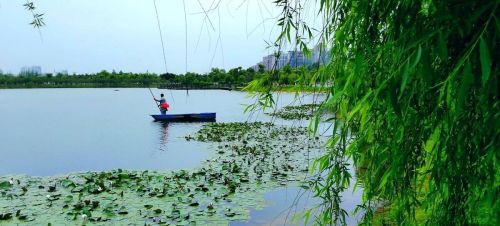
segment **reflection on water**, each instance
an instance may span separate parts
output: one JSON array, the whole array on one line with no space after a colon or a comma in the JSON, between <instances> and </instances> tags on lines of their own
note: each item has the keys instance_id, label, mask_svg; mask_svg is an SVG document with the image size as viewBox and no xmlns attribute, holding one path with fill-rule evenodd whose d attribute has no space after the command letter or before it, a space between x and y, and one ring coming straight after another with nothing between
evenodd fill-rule
<instances>
[{"instance_id":1,"label":"reflection on water","mask_svg":"<svg viewBox=\"0 0 500 226\"><path fill-rule=\"evenodd\" d=\"M250 210L251 219L243 222L231 222L231 226L261 225L304 225L304 221L300 216L300 214L312 207L320 203L320 200L313 198L311 192L298 188L282 188L269 192L264 195L266 200L267 206L263 209L259 210L253 209ZM310 220L307 225L311 224L311 220Z\"/></svg>"},{"instance_id":2,"label":"reflection on water","mask_svg":"<svg viewBox=\"0 0 500 226\"><path fill-rule=\"evenodd\" d=\"M168 131L169 123L159 123L157 124L161 125L161 129L159 134L160 136L159 148L157 148L161 151L167 151L167 145L168 135Z\"/></svg>"},{"instance_id":3,"label":"reflection on water","mask_svg":"<svg viewBox=\"0 0 500 226\"><path fill-rule=\"evenodd\" d=\"M313 221L317 211L322 208L314 209L321 206L322 201L320 198L314 197L314 194L310 191L295 187L290 188L282 188L269 192L264 195L267 206L261 210L251 209L250 214L251 218L247 221L231 222L230 226L239 226L274 225L278 226L289 225L314 225ZM357 222L361 220L362 213L354 214L354 211L359 203L361 202L362 190L358 188L354 193L352 190L352 185L348 190L342 193L342 202L340 205L343 209L347 211L349 215L345 220L347 225L357 225ZM308 222L304 222L303 216L304 212L311 209L313 210L310 218Z\"/></svg>"}]
</instances>

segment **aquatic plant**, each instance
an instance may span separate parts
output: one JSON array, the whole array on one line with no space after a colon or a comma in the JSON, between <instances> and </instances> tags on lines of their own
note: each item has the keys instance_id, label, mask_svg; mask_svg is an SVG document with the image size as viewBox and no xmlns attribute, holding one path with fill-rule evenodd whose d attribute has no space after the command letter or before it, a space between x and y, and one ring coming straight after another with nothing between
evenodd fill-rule
<instances>
[{"instance_id":1,"label":"aquatic plant","mask_svg":"<svg viewBox=\"0 0 500 226\"><path fill-rule=\"evenodd\" d=\"M303 119L308 120L312 118L315 114L319 107L319 104L304 104L302 105L291 105L285 106L282 108L278 110L273 112L267 113L266 114L284 119L291 120L301 120Z\"/></svg>"},{"instance_id":2,"label":"aquatic plant","mask_svg":"<svg viewBox=\"0 0 500 226\"><path fill-rule=\"evenodd\" d=\"M321 151L322 143L321 139L311 139L306 134L306 129L301 127L284 127L266 123L218 123L208 124L195 134L186 136L186 140L194 140L213 143L213 155L198 168L191 170L182 170L169 172L149 171L130 171L119 169L106 172L92 172L50 177L8 176L0 177L0 224L45 224L50 223L54 225L69 224L154 224L173 224L178 225L197 224L220 225L235 220L245 220L249 218L248 207L261 208L265 206L263 192L282 186L286 186L295 183L308 183L309 179L307 171L310 159L306 157Z\"/></svg>"}]
</instances>

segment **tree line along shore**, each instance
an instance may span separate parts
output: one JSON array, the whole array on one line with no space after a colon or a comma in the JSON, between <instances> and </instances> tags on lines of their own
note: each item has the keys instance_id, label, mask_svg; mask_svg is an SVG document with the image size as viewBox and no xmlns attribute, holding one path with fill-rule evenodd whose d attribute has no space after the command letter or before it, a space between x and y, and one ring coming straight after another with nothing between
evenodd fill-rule
<instances>
[{"instance_id":1,"label":"tree line along shore","mask_svg":"<svg viewBox=\"0 0 500 226\"><path fill-rule=\"evenodd\" d=\"M258 71L252 68L244 69L240 67L228 70L213 68L208 72L203 74L191 72L183 74L166 73L162 74L150 73L135 73L119 71L108 71L104 70L97 73L85 74L67 74L59 73L33 74L25 73L17 75L9 74L0 74L0 88L112 88L141 87L153 87L173 89L216 89L241 90L253 81L266 80L272 73L261 67ZM305 81L310 81L315 70L311 68L300 67L298 68L284 67L284 68L272 74L280 78L275 83L284 91L288 91L313 90Z\"/></svg>"}]
</instances>

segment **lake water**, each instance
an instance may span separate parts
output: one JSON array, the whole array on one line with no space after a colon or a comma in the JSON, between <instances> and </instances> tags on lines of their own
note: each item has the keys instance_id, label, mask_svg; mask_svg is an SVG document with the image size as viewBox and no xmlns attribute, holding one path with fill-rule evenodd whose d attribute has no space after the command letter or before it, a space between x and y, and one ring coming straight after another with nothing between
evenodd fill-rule
<instances>
[{"instance_id":1,"label":"lake water","mask_svg":"<svg viewBox=\"0 0 500 226\"><path fill-rule=\"evenodd\" d=\"M85 171L102 171L120 168L132 170L164 170L187 169L197 166L211 154L209 144L197 142L186 142L184 136L195 132L204 124L200 123L175 123L165 124L154 122L149 115L159 113L148 89L0 89L0 175L17 174L25 174L35 176L47 176ZM171 91L152 89L157 96L163 91L171 107L169 113L217 112L217 122L272 121L277 124L300 125L307 125L307 122L282 120L270 117L261 112L243 113L243 105L254 103L254 99L248 97L248 93L233 91L207 90L183 90ZM275 191L266 196L270 204L266 209L259 211L251 210L252 219L244 224L259 225L279 221L282 211L293 204L293 194L299 193L298 189L292 189L287 195L282 191ZM290 104L310 103L319 97L307 94L297 100L293 94L279 94L277 98L279 106ZM360 194L350 194L353 203L359 200ZM302 208L310 204L297 205Z\"/></svg>"}]
</instances>

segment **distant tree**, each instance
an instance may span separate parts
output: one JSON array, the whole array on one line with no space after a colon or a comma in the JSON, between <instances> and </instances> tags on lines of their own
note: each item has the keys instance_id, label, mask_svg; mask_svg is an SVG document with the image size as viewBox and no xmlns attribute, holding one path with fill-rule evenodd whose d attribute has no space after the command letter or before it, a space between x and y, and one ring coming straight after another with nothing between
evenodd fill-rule
<instances>
[{"instance_id":1,"label":"distant tree","mask_svg":"<svg viewBox=\"0 0 500 226\"><path fill-rule=\"evenodd\" d=\"M292 69L290 66L291 65L285 65L282 70L284 73L289 74L291 73Z\"/></svg>"},{"instance_id":2,"label":"distant tree","mask_svg":"<svg viewBox=\"0 0 500 226\"><path fill-rule=\"evenodd\" d=\"M172 73L167 73L169 72L162 74L160 76L161 79L168 80L174 80L177 75Z\"/></svg>"},{"instance_id":3,"label":"distant tree","mask_svg":"<svg viewBox=\"0 0 500 226\"><path fill-rule=\"evenodd\" d=\"M224 69L214 68L212 68L208 75L210 78L212 82L221 83L225 83L226 81L226 74Z\"/></svg>"},{"instance_id":4,"label":"distant tree","mask_svg":"<svg viewBox=\"0 0 500 226\"><path fill-rule=\"evenodd\" d=\"M252 68L248 68L244 74L245 78L245 82L247 83L253 80L254 78L256 73L254 69Z\"/></svg>"},{"instance_id":5,"label":"distant tree","mask_svg":"<svg viewBox=\"0 0 500 226\"><path fill-rule=\"evenodd\" d=\"M320 64L318 63L320 62L315 62L310 65L306 67L311 70L314 69L318 68Z\"/></svg>"},{"instance_id":6,"label":"distant tree","mask_svg":"<svg viewBox=\"0 0 500 226\"><path fill-rule=\"evenodd\" d=\"M262 64L258 64L258 72L260 73L264 73L265 71L265 66Z\"/></svg>"},{"instance_id":7,"label":"distant tree","mask_svg":"<svg viewBox=\"0 0 500 226\"><path fill-rule=\"evenodd\" d=\"M101 77L107 78L111 75L110 74L108 71L104 70L103 70L98 73L96 74Z\"/></svg>"}]
</instances>

